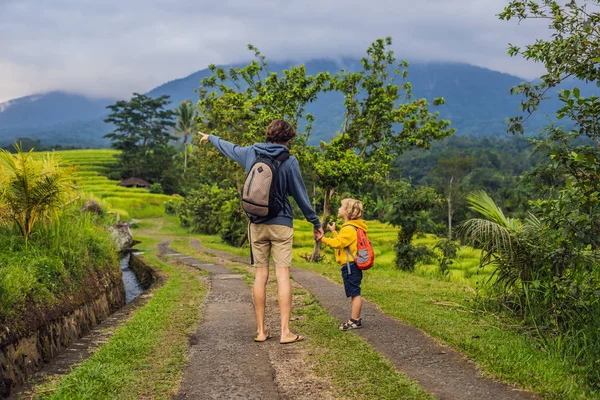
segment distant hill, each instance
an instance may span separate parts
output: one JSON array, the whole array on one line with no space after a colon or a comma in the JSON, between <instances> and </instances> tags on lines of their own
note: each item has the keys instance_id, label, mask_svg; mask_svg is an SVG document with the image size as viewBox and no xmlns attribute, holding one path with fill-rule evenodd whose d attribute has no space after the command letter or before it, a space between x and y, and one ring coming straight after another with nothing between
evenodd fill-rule
<instances>
[{"instance_id":1,"label":"distant hill","mask_svg":"<svg viewBox=\"0 0 600 400\"><path fill-rule=\"evenodd\" d=\"M413 63L409 68L408 80L412 83L413 98L445 97L447 103L438 109L443 117L451 120L459 135L486 136L500 136L506 134L505 119L517 113L520 97L510 95L509 90L524 80L518 77L466 64L446 63ZM0 105L0 146L9 143L19 137L29 137L47 144L75 145L93 147L106 147L110 144L102 136L111 131L111 127L103 122L107 114L106 106L113 103L117 99L90 99L83 96L61 92L53 92L16 99ZM316 143L322 139L327 140L339 130L343 116L342 98L339 94L329 93L320 97L318 101L309 106L309 111L316 116L311 142ZM146 93L152 96L170 95L173 108L185 99L194 100L198 97L193 90L198 88L201 80L210 75L210 70L204 69L186 77L168 82L153 89ZM304 63L311 74L321 71L337 72L341 67L351 70L360 69L359 59L346 59L339 61L315 60ZM548 123L545 114L552 114L560 105L555 97L548 100L527 124L529 132L537 132ZM290 63L270 63L270 69L277 72L289 67ZM584 93L600 93L596 86L579 84L584 87ZM572 87L575 82L569 82L565 87Z\"/></svg>"}]
</instances>

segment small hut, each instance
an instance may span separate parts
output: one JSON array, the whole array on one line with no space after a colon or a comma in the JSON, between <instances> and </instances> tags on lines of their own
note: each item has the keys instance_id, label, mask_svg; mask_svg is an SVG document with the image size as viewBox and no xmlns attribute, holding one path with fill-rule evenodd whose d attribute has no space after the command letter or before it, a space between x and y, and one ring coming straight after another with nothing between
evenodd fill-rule
<instances>
[{"instance_id":1,"label":"small hut","mask_svg":"<svg viewBox=\"0 0 600 400\"><path fill-rule=\"evenodd\" d=\"M133 177L122 180L119 184L120 186L129 187L145 188L148 189L150 188L150 184L146 181L142 179Z\"/></svg>"}]
</instances>

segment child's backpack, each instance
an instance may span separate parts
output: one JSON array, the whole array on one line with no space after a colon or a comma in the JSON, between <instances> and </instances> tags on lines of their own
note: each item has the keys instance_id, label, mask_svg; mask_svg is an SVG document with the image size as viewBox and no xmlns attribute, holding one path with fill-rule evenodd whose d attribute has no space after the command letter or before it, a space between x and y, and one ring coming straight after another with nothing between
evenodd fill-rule
<instances>
[{"instance_id":1,"label":"child's backpack","mask_svg":"<svg viewBox=\"0 0 600 400\"><path fill-rule=\"evenodd\" d=\"M367 270L373 266L375 257L371 241L369 240L367 235L365 231L353 225L351 225L357 232L357 257L355 258L349 250L350 249L346 248L346 252L348 256L347 261L348 272L350 273L350 269L348 259L352 257L357 266L361 270Z\"/></svg>"},{"instance_id":2,"label":"child's backpack","mask_svg":"<svg viewBox=\"0 0 600 400\"><path fill-rule=\"evenodd\" d=\"M261 219L265 220L277 216L284 205L279 192L279 168L290 156L289 151L285 151L274 158L262 155L258 156L249 171L246 178L242 195L242 206L251 221L254 222Z\"/></svg>"}]
</instances>

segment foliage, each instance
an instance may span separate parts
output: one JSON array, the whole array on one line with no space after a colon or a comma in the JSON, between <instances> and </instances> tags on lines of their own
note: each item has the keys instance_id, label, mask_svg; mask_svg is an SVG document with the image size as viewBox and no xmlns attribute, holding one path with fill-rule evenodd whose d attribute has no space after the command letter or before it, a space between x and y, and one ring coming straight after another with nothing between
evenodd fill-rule
<instances>
[{"instance_id":1,"label":"foliage","mask_svg":"<svg viewBox=\"0 0 600 400\"><path fill-rule=\"evenodd\" d=\"M396 255L396 264L400 269L408 271L414 271L416 265L419 261L423 261L433 256L433 254L430 250L423 247L416 247L411 244L414 235L424 231L433 224L430 217L429 212L434 205L440 201L439 197L432 188L424 187L413 187L410 182L401 180L393 183L392 190L392 196L390 200L390 211L386 217L386 221L400 228L398 235L398 242L395 247Z\"/></svg>"},{"instance_id":2,"label":"foliage","mask_svg":"<svg viewBox=\"0 0 600 400\"><path fill-rule=\"evenodd\" d=\"M114 104L107 107L111 112L104 122L111 123L115 126L115 131L104 136L111 139L111 147L121 151L118 156L120 169L124 178L133 177L143 178L151 182L160 182L167 193L173 193L172 182L176 182L168 176L176 168L173 161L175 151L168 142L177 138L169 132L175 124L173 120L174 112L165 108L169 105L168 96L162 96L155 99L144 95L135 93L130 101L118 101Z\"/></svg>"},{"instance_id":3,"label":"foliage","mask_svg":"<svg viewBox=\"0 0 600 400\"><path fill-rule=\"evenodd\" d=\"M597 371L600 349L597 339L597 327L600 320L600 295L598 288L599 272L596 265L597 261L591 253L578 251L576 244L577 239L564 236L547 222L532 217L525 221L505 217L503 213L485 193L475 193L468 197L472 208L483 215L485 219L472 219L463 226L463 233L468 242L482 247L481 267L492 266L494 279L489 279L499 304L515 313L528 324L534 326L546 346L558 352L566 359L572 362L574 367L585 372L590 383L596 386L600 376Z\"/></svg>"},{"instance_id":4,"label":"foliage","mask_svg":"<svg viewBox=\"0 0 600 400\"><path fill-rule=\"evenodd\" d=\"M109 180L120 181L122 180L122 175L121 171L111 171L107 176Z\"/></svg>"},{"instance_id":5,"label":"foliage","mask_svg":"<svg viewBox=\"0 0 600 400\"><path fill-rule=\"evenodd\" d=\"M174 128L175 133L180 137L183 137L184 155L184 173L187 168L188 152L188 138L193 132L196 121L195 109L190 101L183 101L175 111L177 119L177 122Z\"/></svg>"},{"instance_id":6,"label":"foliage","mask_svg":"<svg viewBox=\"0 0 600 400\"><path fill-rule=\"evenodd\" d=\"M450 268L454 262L453 260L455 260L460 246L459 243L452 240L448 238L441 240L437 242L433 249L441 251L441 257L439 257L439 268L440 272L443 277L448 277L450 272Z\"/></svg>"},{"instance_id":7,"label":"foliage","mask_svg":"<svg viewBox=\"0 0 600 400\"><path fill-rule=\"evenodd\" d=\"M93 213L84 213L80 211L83 201L79 201L66 207L53 219L38 227L31 235L27 242L23 237L7 227L0 227L0 266L0 320L18 314L30 301L37 305L50 303L77 290L85 277L94 271L109 268L118 268L115 245L109 233L105 228L106 219Z\"/></svg>"},{"instance_id":8,"label":"foliage","mask_svg":"<svg viewBox=\"0 0 600 400\"><path fill-rule=\"evenodd\" d=\"M181 225L195 232L206 234L219 234L225 242L240 248L247 240L247 228L248 220L242 209L237 193L233 188L221 189L215 183L211 186L205 184L201 186L199 190L195 190L185 197L176 209Z\"/></svg>"},{"instance_id":9,"label":"foliage","mask_svg":"<svg viewBox=\"0 0 600 400\"><path fill-rule=\"evenodd\" d=\"M404 60L396 64L394 53L390 48L392 44L391 37L374 41L366 52L366 56L361 59L362 70L358 72L344 70L332 78L327 90L341 93L344 97L345 115L339 134L328 143L321 143L320 149L308 152L310 162L317 176L316 183L324 193L322 224L327 220L331 198L340 187L346 185L351 190L357 190L366 180L379 181L387 174L391 163L398 154L413 147L428 148L433 141L442 139L452 134L455 130L449 128L450 121L439 119L439 113L431 113L426 99L411 100L411 84L407 81L400 85L395 82L399 77L406 80L408 63ZM444 104L443 98L436 98L432 105L437 106ZM318 259L319 247L315 245L313 260Z\"/></svg>"},{"instance_id":10,"label":"foliage","mask_svg":"<svg viewBox=\"0 0 600 400\"><path fill-rule=\"evenodd\" d=\"M149 192L153 194L161 194L163 193L163 189L161 184L159 183L153 183L150 187Z\"/></svg>"},{"instance_id":11,"label":"foliage","mask_svg":"<svg viewBox=\"0 0 600 400\"><path fill-rule=\"evenodd\" d=\"M248 242L248 219L242 208L239 199L235 198L227 201L222 205L219 211L219 216L221 223L219 234L222 240L226 243L236 247L241 247Z\"/></svg>"},{"instance_id":12,"label":"foliage","mask_svg":"<svg viewBox=\"0 0 600 400\"><path fill-rule=\"evenodd\" d=\"M579 87L570 90L563 90L558 98L563 105L556 113L556 117L572 129L568 131L558 126L551 125L542 137L534 142L534 148L542 161L529 177L542 197L533 203L533 211L540 219L539 228L532 232L524 231L519 237L526 242L527 258L534 275L523 282L528 312L533 319L543 321L559 332L559 343L563 349L566 342L568 350L565 354L590 370L589 383L599 388L600 375L597 371L600 352L598 344L599 333L597 327L600 320L600 294L596 291L600 262L600 193L598 189L600 180L600 99L595 96L583 96ZM512 0L499 17L505 20L547 19L553 32L549 39L539 39L524 48L510 46L509 54L542 63L546 70L539 83L521 85L513 89L514 93L522 95L522 108L526 115L511 118L510 132L522 132L524 123L537 109L550 89L569 79L596 83L600 87L600 12L598 0L582 3L570 1L563 4L548 0L522 2ZM513 259L520 255L513 251ZM548 322L547 315L555 318Z\"/></svg>"},{"instance_id":13,"label":"foliage","mask_svg":"<svg viewBox=\"0 0 600 400\"><path fill-rule=\"evenodd\" d=\"M163 203L164 204L165 214L170 215L175 215L180 204L181 204L181 200L179 199L171 199Z\"/></svg>"},{"instance_id":14,"label":"foliage","mask_svg":"<svg viewBox=\"0 0 600 400\"><path fill-rule=\"evenodd\" d=\"M531 157L533 147L529 140L516 136L499 139L486 138L480 139L461 136L452 136L446 140L432 145L431 150L425 151L419 149L409 151L399 156L395 163L391 179L408 178L414 185L430 185L451 200L452 212L452 226L457 225L477 215L468 208L466 193L483 190L509 215L525 218L530 207L528 202L532 195L532 185L523 183L522 175L533 168L537 160ZM447 228L448 210L447 206L432 209L432 219L438 224L443 223ZM473 161L458 175L447 171L448 164L461 159ZM451 186L449 181L455 176L460 176L459 180L454 179Z\"/></svg>"},{"instance_id":15,"label":"foliage","mask_svg":"<svg viewBox=\"0 0 600 400\"><path fill-rule=\"evenodd\" d=\"M225 202L235 197L237 193L232 189L221 189L216 184L210 185L204 185L200 186L200 189L192 191L182 202L179 206L177 212L178 217L182 226L191 230L191 231L206 234L217 234L221 226L219 212L220 209Z\"/></svg>"},{"instance_id":16,"label":"foliage","mask_svg":"<svg viewBox=\"0 0 600 400\"><path fill-rule=\"evenodd\" d=\"M75 168L71 167L61 168L59 159L55 158L53 154L48 154L42 159L32 158L32 151L23 152L19 146L15 146L17 151L14 155L4 150L0 150L0 199L0 224L10 226L15 225L23 236L27 240L38 222L46 222L75 196Z\"/></svg>"}]
</instances>

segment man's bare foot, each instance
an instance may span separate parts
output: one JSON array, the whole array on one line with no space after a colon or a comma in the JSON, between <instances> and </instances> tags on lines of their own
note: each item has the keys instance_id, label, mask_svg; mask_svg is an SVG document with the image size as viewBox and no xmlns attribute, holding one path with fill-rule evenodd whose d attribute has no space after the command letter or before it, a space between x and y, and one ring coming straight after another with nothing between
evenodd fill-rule
<instances>
[{"instance_id":1,"label":"man's bare foot","mask_svg":"<svg viewBox=\"0 0 600 400\"><path fill-rule=\"evenodd\" d=\"M266 332L261 333L257 333L257 335L254 340L256 342L263 342L271 338L272 336L269 331L269 330L264 331Z\"/></svg>"},{"instance_id":2,"label":"man's bare foot","mask_svg":"<svg viewBox=\"0 0 600 400\"><path fill-rule=\"evenodd\" d=\"M294 334L290 332L286 335L282 335L280 339L280 343L283 344L292 343L304 340L304 336Z\"/></svg>"}]
</instances>

